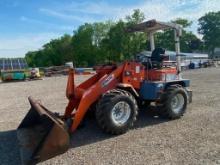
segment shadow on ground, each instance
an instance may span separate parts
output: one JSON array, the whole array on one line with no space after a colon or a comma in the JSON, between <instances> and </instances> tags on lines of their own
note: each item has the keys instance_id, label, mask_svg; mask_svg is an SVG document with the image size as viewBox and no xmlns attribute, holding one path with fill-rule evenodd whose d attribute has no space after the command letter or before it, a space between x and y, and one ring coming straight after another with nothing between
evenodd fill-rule
<instances>
[{"instance_id":1,"label":"shadow on ground","mask_svg":"<svg viewBox=\"0 0 220 165\"><path fill-rule=\"evenodd\" d=\"M87 117L82 127L75 132L71 137L71 148L74 148L86 145L104 140L111 138L114 138L115 136L110 135L103 133L101 129L98 127L94 117ZM156 109L156 107L152 106L151 105L148 109L148 110L143 109L139 112L139 116L136 123L134 127L134 129L145 127L169 121L167 119L163 119L158 116Z\"/></svg>"},{"instance_id":2,"label":"shadow on ground","mask_svg":"<svg viewBox=\"0 0 220 165\"><path fill-rule=\"evenodd\" d=\"M5 84L16 83L23 82L27 82L27 80L12 80L2 81L1 79L0 84Z\"/></svg>"},{"instance_id":3,"label":"shadow on ground","mask_svg":"<svg viewBox=\"0 0 220 165\"><path fill-rule=\"evenodd\" d=\"M8 131L0 132L0 164L3 165L20 165L21 163L19 149L17 141L16 130L10 130L12 131Z\"/></svg>"},{"instance_id":4,"label":"shadow on ground","mask_svg":"<svg viewBox=\"0 0 220 165\"><path fill-rule=\"evenodd\" d=\"M71 137L71 141L70 148L74 149L74 148L94 143L111 138L112 138L116 137L103 133L99 127L98 128L94 117L87 117L84 122L83 126L74 133ZM0 132L0 164L3 165L20 165L21 163L20 157L19 148L17 141L17 139L16 130L12 130L10 131ZM134 128L135 129L153 125L158 124L165 122L167 122L167 120L159 118L157 114L154 112L156 112L155 107L151 106L148 110L142 110L139 112L139 116Z\"/></svg>"}]
</instances>

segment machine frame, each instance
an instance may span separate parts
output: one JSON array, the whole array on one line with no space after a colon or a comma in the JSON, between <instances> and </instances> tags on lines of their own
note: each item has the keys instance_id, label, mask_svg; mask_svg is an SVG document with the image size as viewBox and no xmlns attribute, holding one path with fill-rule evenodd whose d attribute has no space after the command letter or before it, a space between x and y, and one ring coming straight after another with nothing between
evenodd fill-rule
<instances>
[{"instance_id":1,"label":"machine frame","mask_svg":"<svg viewBox=\"0 0 220 165\"><path fill-rule=\"evenodd\" d=\"M180 118L185 112L187 105L192 99L192 91L188 89L190 81L182 78L179 74L181 70L180 65L180 60L179 51L180 53L179 38L181 35L181 26L176 24L159 22L155 20L152 20L136 25L126 30L129 32L145 32L149 33L151 44L151 50L154 50L153 33L159 30L170 28L174 29L175 34L177 61L177 67L148 68L140 62L136 61L126 61L119 65L113 64L100 66L95 69L97 73L77 86L75 85L74 78L75 71L72 67L69 72L66 90L66 96L69 101L63 116L50 111L39 102L29 97L31 108L17 129L18 140L21 148L21 157L23 164L34 164L48 159L67 151L70 141L69 134L77 130L80 124L84 119L87 112L95 110L95 114L98 125L102 128L104 132L118 135L126 132L132 127L137 118L140 103L152 101L155 102L162 115L172 119Z\"/></svg>"}]
</instances>

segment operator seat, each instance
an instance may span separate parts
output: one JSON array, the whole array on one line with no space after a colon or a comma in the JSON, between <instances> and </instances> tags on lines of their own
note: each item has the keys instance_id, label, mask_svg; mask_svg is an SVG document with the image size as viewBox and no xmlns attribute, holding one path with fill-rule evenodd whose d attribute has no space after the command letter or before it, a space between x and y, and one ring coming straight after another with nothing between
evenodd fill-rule
<instances>
[{"instance_id":1,"label":"operator seat","mask_svg":"<svg viewBox=\"0 0 220 165\"><path fill-rule=\"evenodd\" d=\"M164 55L165 53L165 49L163 48L155 48L152 53L151 56L152 69L153 68L160 68L162 67L162 63L165 57Z\"/></svg>"}]
</instances>

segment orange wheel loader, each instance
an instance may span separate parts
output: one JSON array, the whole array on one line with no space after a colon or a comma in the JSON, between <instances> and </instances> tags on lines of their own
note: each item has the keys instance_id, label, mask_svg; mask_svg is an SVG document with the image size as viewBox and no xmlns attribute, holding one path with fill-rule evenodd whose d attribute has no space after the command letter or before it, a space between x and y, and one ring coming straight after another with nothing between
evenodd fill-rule
<instances>
[{"instance_id":1,"label":"orange wheel loader","mask_svg":"<svg viewBox=\"0 0 220 165\"><path fill-rule=\"evenodd\" d=\"M185 112L188 104L192 99L192 92L189 88L190 81L181 77L179 41L179 37L181 34L181 26L177 24L160 22L154 20L150 20L133 26L125 31L132 32L141 31L149 33L152 53L151 57L144 56L131 61L126 61L119 65L113 64L96 67L96 74L76 87L74 83L74 69L70 69L68 79L66 91L66 95L69 101L64 114L61 116L56 113L50 111L33 98L29 97L31 108L17 129L17 135L20 146L21 159L23 164L35 164L63 153L67 151L69 146L70 140L69 134L73 134L77 129L87 112L90 111L91 107L95 107L95 115L99 126L104 132L117 135L122 134L129 130L134 124L137 118L139 107L138 102L146 105L154 101L157 106L159 113L163 116L172 119L180 118ZM153 33L158 30L163 30L169 28L174 29L175 37L177 65L173 66L163 66L165 50L160 48L154 48Z\"/></svg>"}]
</instances>

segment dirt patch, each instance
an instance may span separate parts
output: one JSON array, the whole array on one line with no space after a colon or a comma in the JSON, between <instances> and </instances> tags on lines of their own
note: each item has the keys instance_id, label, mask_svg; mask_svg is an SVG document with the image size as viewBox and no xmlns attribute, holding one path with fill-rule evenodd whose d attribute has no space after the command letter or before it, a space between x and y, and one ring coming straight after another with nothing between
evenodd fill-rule
<instances>
[{"instance_id":1,"label":"dirt patch","mask_svg":"<svg viewBox=\"0 0 220 165\"><path fill-rule=\"evenodd\" d=\"M110 136L105 134L98 128L94 119L87 120L85 126L72 135L71 142L71 147L68 152L42 163L43 164L112 164L205 164L220 164L220 68L206 68L208 69L191 70L183 73L183 77L191 79L191 87L193 91L193 103L189 105L186 114L179 120L168 121L155 117L153 113L148 112L147 110L140 113L138 122L136 124L134 129L123 135L119 136ZM63 112L67 103L65 96L65 91L67 76L47 78L41 81L20 82L8 83L0 83L0 164L20 164L18 147L16 141L15 130L29 109L29 104L27 98L30 95L37 99L41 99L43 104L52 111ZM77 84L89 77L87 76L77 76Z\"/></svg>"}]
</instances>

